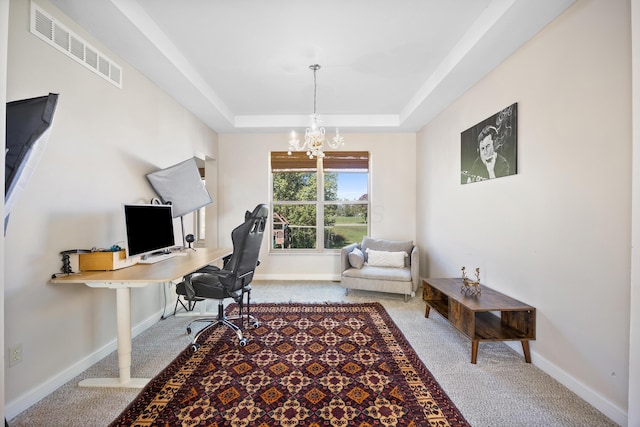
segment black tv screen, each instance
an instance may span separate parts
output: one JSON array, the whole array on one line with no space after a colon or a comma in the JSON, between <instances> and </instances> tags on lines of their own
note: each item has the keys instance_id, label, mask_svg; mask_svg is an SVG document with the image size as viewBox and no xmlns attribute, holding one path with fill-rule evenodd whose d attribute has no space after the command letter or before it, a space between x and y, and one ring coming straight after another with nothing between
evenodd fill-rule
<instances>
[{"instance_id":1,"label":"black tv screen","mask_svg":"<svg viewBox=\"0 0 640 427\"><path fill-rule=\"evenodd\" d=\"M124 204L124 214L126 230L127 256L145 255L155 252L160 252L175 246L175 242L172 209L171 205L147 204Z\"/></svg>"}]
</instances>

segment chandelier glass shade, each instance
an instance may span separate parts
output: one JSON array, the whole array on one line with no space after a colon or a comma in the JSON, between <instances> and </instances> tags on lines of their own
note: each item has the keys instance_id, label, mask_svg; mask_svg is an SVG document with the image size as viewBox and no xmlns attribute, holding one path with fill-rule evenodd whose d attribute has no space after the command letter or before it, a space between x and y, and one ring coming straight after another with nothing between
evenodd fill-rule
<instances>
[{"instance_id":1,"label":"chandelier glass shade","mask_svg":"<svg viewBox=\"0 0 640 427\"><path fill-rule=\"evenodd\" d=\"M324 157L325 154L323 150L325 141L330 148L335 149L344 144L344 138L339 133L339 129L336 127L336 132L334 137L330 139L325 139L325 129L321 125L321 120L316 111L317 89L316 72L322 67L316 63L308 67L313 71L314 79L314 98L313 113L310 117L310 126L305 130L304 141L302 141L298 138L296 132L292 131L290 137L288 154L291 155L292 151L306 151L307 156L311 159L315 157Z\"/></svg>"}]
</instances>

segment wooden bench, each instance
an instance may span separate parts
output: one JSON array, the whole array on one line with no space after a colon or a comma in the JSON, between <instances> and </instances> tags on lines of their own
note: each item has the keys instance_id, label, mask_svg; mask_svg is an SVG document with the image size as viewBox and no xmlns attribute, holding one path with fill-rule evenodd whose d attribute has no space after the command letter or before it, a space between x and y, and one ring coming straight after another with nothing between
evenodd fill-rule
<instances>
[{"instance_id":1,"label":"wooden bench","mask_svg":"<svg viewBox=\"0 0 640 427\"><path fill-rule=\"evenodd\" d=\"M531 363L529 340L535 340L536 322L536 309L530 306L485 286L481 284L481 293L477 295L470 295L461 291L463 283L461 278L423 278L423 299L426 303L425 317L429 317L431 307L448 320L451 324L470 338L472 343L471 363L476 364L479 341L521 341L526 363ZM496 316L493 312L500 312L500 316Z\"/></svg>"}]
</instances>

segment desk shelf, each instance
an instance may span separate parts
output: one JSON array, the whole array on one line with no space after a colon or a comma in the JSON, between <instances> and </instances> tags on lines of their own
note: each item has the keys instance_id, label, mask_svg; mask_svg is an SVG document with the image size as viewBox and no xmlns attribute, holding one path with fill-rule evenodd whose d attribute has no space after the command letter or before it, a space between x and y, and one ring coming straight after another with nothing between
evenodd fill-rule
<instances>
[{"instance_id":1,"label":"desk shelf","mask_svg":"<svg viewBox=\"0 0 640 427\"><path fill-rule=\"evenodd\" d=\"M448 299L442 299L444 300L437 299L434 299L430 300L426 300L429 307L430 306L446 319L449 319L448 304ZM425 315L426 318L429 315Z\"/></svg>"},{"instance_id":2,"label":"desk shelf","mask_svg":"<svg viewBox=\"0 0 640 427\"><path fill-rule=\"evenodd\" d=\"M528 331L519 329L511 326L507 323L503 322L499 317L491 313L485 312L476 313L475 338L483 341L495 341L514 340L531 339L531 335Z\"/></svg>"}]
</instances>

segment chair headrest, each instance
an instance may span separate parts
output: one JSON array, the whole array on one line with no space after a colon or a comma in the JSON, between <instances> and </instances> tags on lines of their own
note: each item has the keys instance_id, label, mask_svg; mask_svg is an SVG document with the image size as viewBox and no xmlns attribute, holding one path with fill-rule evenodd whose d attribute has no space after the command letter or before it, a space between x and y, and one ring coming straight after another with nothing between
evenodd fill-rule
<instances>
[{"instance_id":1,"label":"chair headrest","mask_svg":"<svg viewBox=\"0 0 640 427\"><path fill-rule=\"evenodd\" d=\"M266 204L258 204L254 209L252 212L246 211L245 216L245 220L249 219L250 218L263 218L268 216L268 208Z\"/></svg>"}]
</instances>

